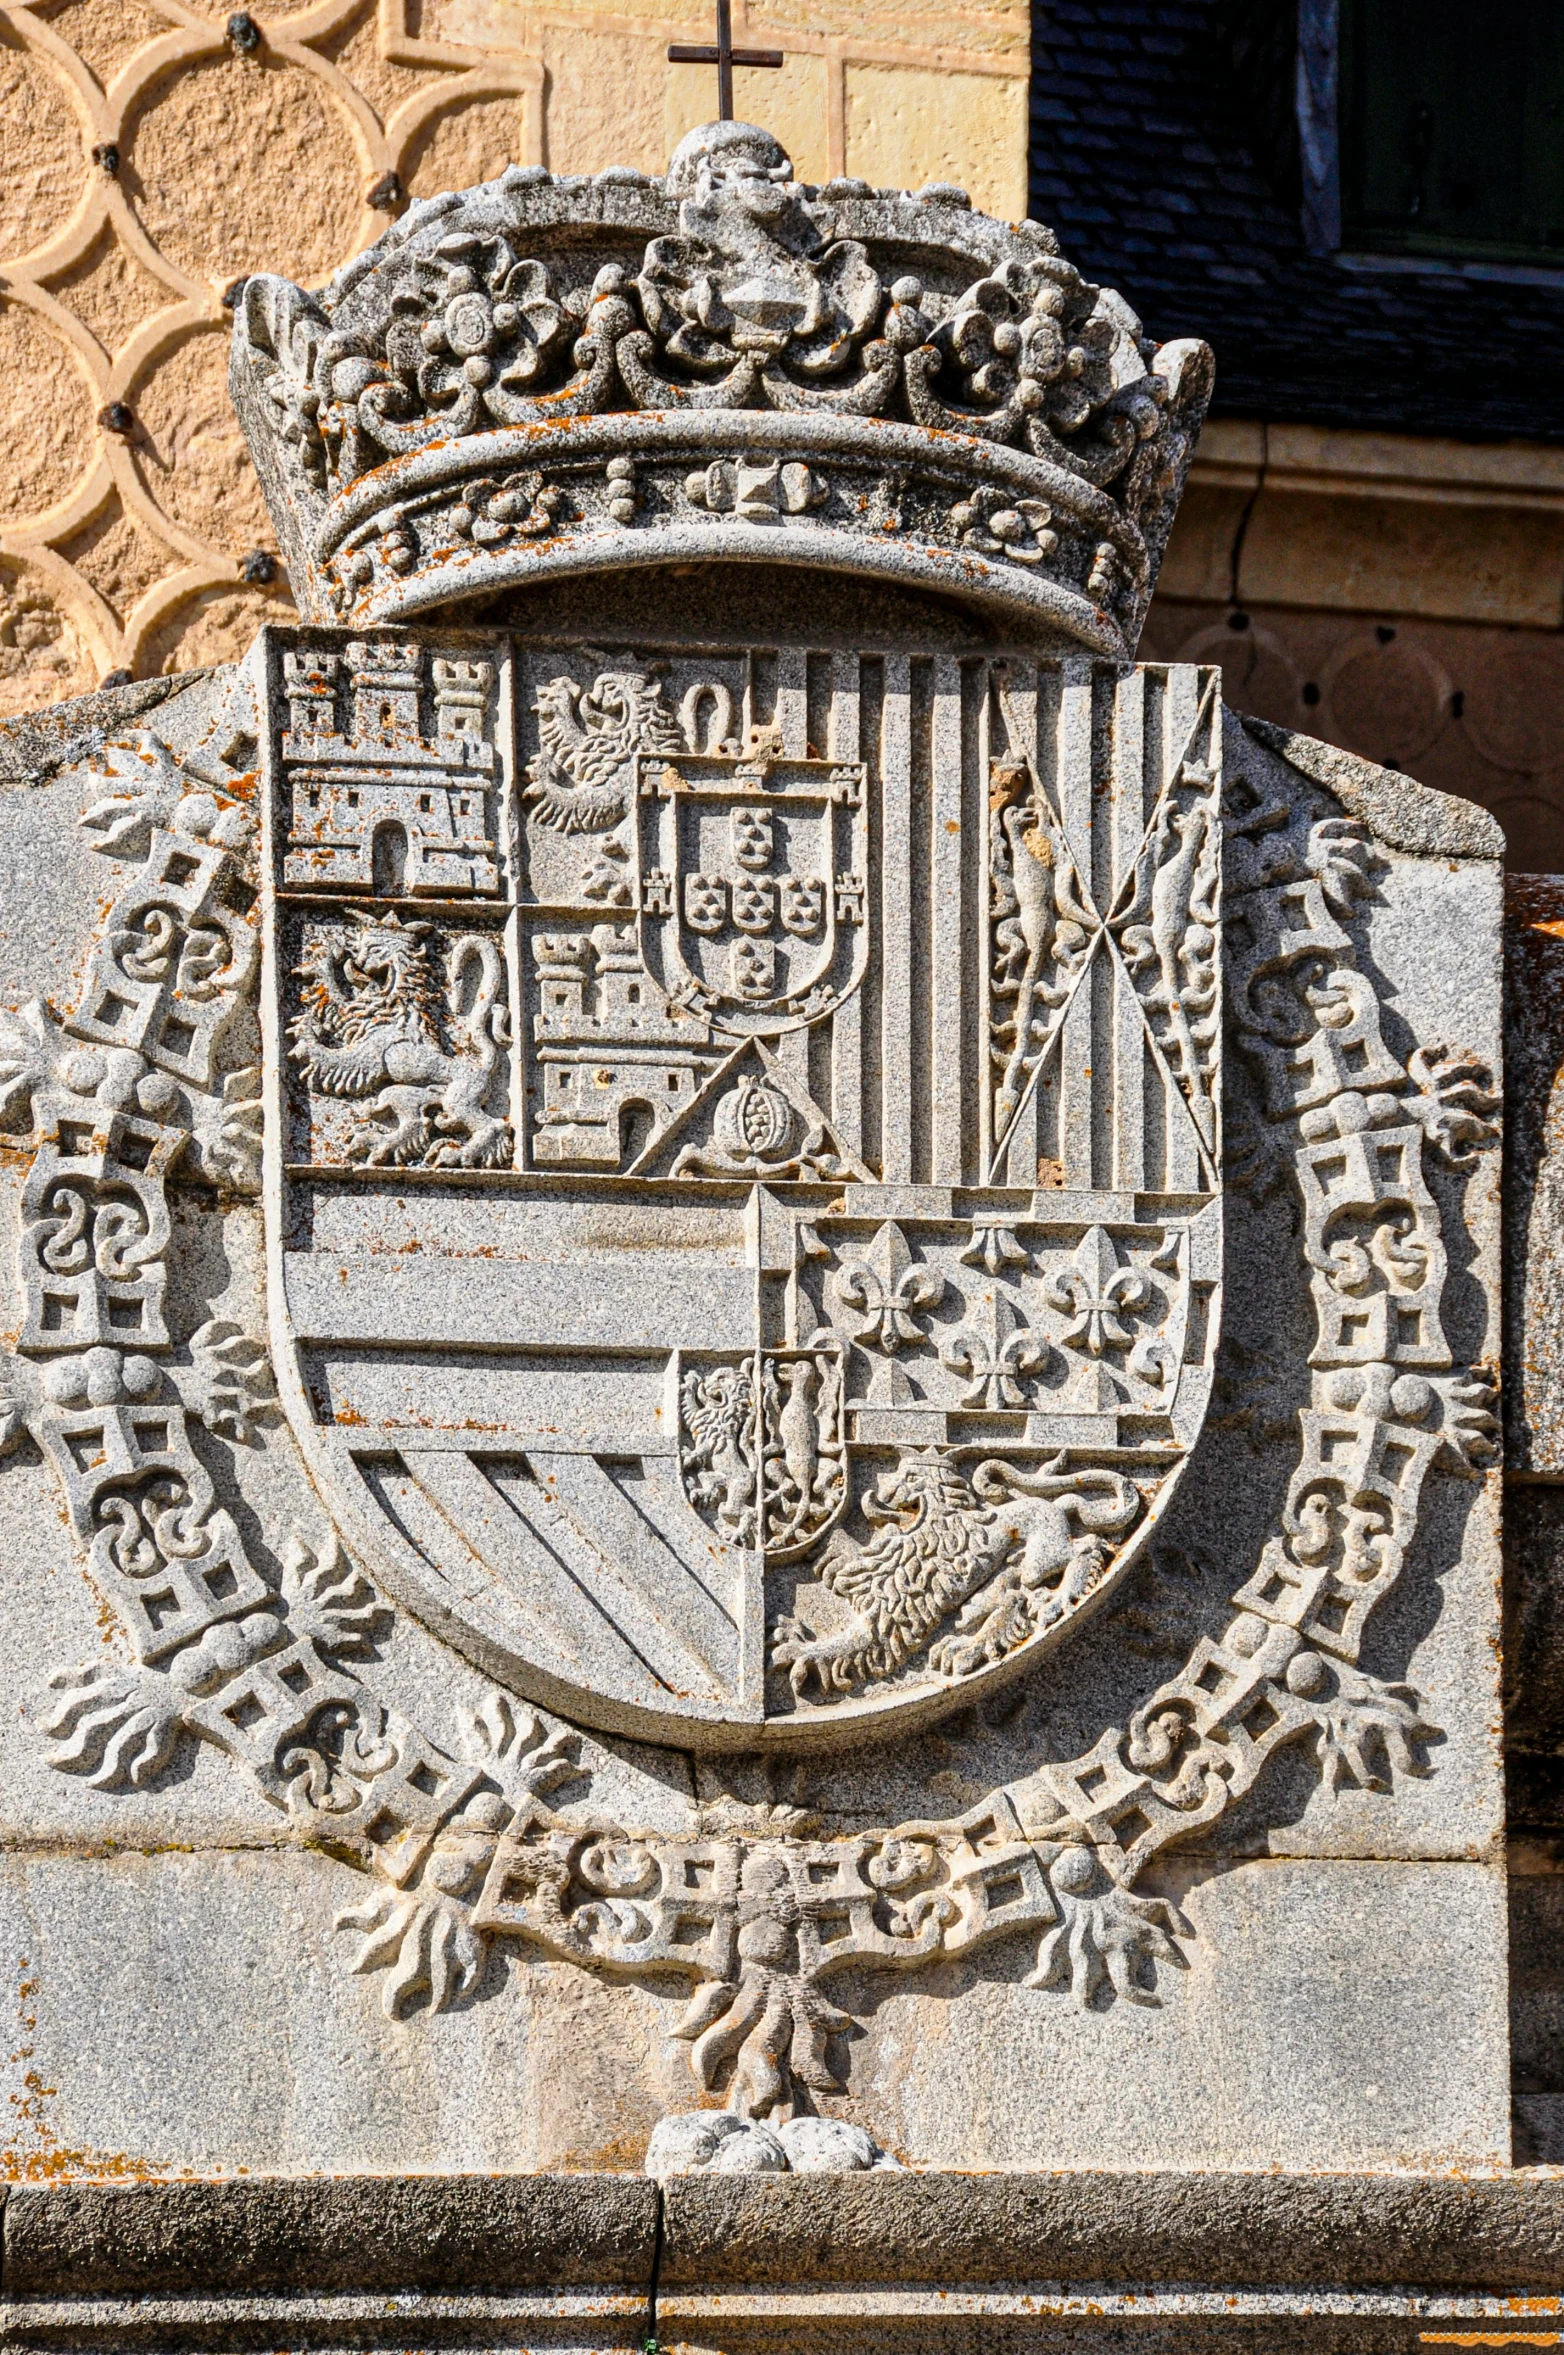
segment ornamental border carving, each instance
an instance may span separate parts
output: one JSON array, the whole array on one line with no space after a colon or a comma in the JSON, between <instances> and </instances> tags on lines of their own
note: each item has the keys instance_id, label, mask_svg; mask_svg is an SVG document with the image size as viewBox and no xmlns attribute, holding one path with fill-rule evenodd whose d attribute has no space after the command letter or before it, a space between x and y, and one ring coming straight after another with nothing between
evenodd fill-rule
<instances>
[{"instance_id":1,"label":"ornamental border carving","mask_svg":"<svg viewBox=\"0 0 1564 2355\"><path fill-rule=\"evenodd\" d=\"M251 687L238 672L217 737L235 762L178 759L148 730L105 752L105 793L81 820L96 849L134 866L112 901L74 1012L58 1020L35 999L0 1033L0 1121L32 1134L18 1275L27 1310L0 1425L8 1445L29 1431L58 1475L89 1574L118 1617L132 1658L55 1670L39 1717L52 1764L105 1792L154 1786L187 1736L222 1747L301 1834L369 1874L369 1893L339 1916L392 2017L470 1999L497 1938L625 1980L683 1975L691 1998L677 2026L697 2081L744 2116L778 2118L841 2086L835 2044L853 2023L827 1990L844 1967L913 1970L1024 1931L1038 1941L1028 1985L1097 2003L1155 2004L1194 1931L1171 1901L1136 1888L1155 1856L1206 1829L1249 1792L1278 1749L1311 1743L1327 1789L1422 1773L1430 1727L1411 1688L1379 1682L1359 1665L1365 1623L1401 1577L1430 1475L1470 1476L1497 1451L1492 1381L1452 1362L1440 1317L1446 1253L1427 1158L1466 1171L1497 1138L1488 1075L1469 1056L1431 1046L1397 1058L1350 925L1375 892L1376 855L1362 828L1341 816L1310 817L1237 775L1226 812L1230 1032L1258 1087L1246 1173L1255 1190L1291 1180L1316 1320L1308 1400L1283 1512L1217 1635L1200 1634L1179 1671L1079 1758L1043 1764L960 1815L831 1839L799 1810L718 1803L678 1839L558 1811L553 1794L590 1780L577 1735L493 1691L440 1743L377 1696L369 1670L386 1609L331 1534L290 1533L275 1588L251 1560L197 1443L199 1426L243 1443L271 1408L264 1353L234 1325L210 1318L182 1342L163 1317L170 1187L189 1177L235 1199L257 1188L257 1073L229 1065L233 1021L255 986L252 779L235 765L256 728Z\"/></svg>"}]
</instances>

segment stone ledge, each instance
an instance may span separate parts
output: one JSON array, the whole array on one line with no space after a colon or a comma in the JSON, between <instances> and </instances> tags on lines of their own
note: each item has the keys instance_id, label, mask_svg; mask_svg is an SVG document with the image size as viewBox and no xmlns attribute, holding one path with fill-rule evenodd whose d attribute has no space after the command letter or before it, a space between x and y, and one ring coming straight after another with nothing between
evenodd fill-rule
<instances>
[{"instance_id":1,"label":"stone ledge","mask_svg":"<svg viewBox=\"0 0 1564 2355\"><path fill-rule=\"evenodd\" d=\"M432 2355L445 2348L471 2355L640 2355L648 2332L648 2301L642 2291L433 2295L372 2293L351 2295L231 2296L45 2301L0 2300L0 2349L124 2355L133 2347L151 2355L347 2355Z\"/></svg>"},{"instance_id":2,"label":"stone ledge","mask_svg":"<svg viewBox=\"0 0 1564 2355\"><path fill-rule=\"evenodd\" d=\"M664 2186L659 2298L747 2289L786 2299L827 2288L1037 2298L1040 2284L1133 2288L1139 2297L1181 2305L1210 2289L1313 2304L1380 2290L1405 2298L1534 2296L1551 2306L1564 2287L1564 2170L1484 2175L1287 2175L1159 2172L674 2179ZM4 2209L4 2297L9 2318L72 2301L382 2295L496 2297L525 2288L617 2309L625 2289L650 2290L657 2235L657 2188L646 2178L626 2176L368 2177L13 2188Z\"/></svg>"},{"instance_id":3,"label":"stone ledge","mask_svg":"<svg viewBox=\"0 0 1564 2355\"><path fill-rule=\"evenodd\" d=\"M1402 772L1388 769L1351 752L1249 714L1236 713L1245 731L1337 797L1348 814L1361 820L1387 846L1416 856L1502 859L1505 847L1504 832L1489 813L1467 799L1422 785Z\"/></svg>"},{"instance_id":4,"label":"stone ledge","mask_svg":"<svg viewBox=\"0 0 1564 2355\"><path fill-rule=\"evenodd\" d=\"M1321 427L1289 421L1271 423L1215 416L1204 427L1190 482L1254 490L1264 482L1290 490L1322 490L1339 496L1370 495L1392 490L1398 495L1446 503L1487 504L1492 502L1554 510L1564 498L1564 448L1520 440L1485 443L1430 436Z\"/></svg>"},{"instance_id":5,"label":"stone ledge","mask_svg":"<svg viewBox=\"0 0 1564 2355\"><path fill-rule=\"evenodd\" d=\"M1133 2283L1143 2288L1307 2286L1341 2291L1390 2286L1521 2293L1564 2291L1564 2172L1498 2176L1101 2173L674 2179L665 2185L660 2298L681 2285L942 2283Z\"/></svg>"},{"instance_id":6,"label":"stone ledge","mask_svg":"<svg viewBox=\"0 0 1564 2355\"><path fill-rule=\"evenodd\" d=\"M637 2176L360 2177L12 2188L4 2207L1 2282L7 2301L288 2293L499 2291L537 2286L593 2289L650 2284L657 2229L656 2187Z\"/></svg>"},{"instance_id":7,"label":"stone ledge","mask_svg":"<svg viewBox=\"0 0 1564 2355\"><path fill-rule=\"evenodd\" d=\"M1550 2346L1559 2343L1551 2301L1526 2301L1519 2315L1514 2300L1430 2299L1410 2294L1176 2292L1157 2288L1060 2292L1045 2285L1017 2285L1008 2292L730 2292L717 2296L674 2293L658 2302L657 2342L664 2355L1139 2355L1425 2355L1437 2348Z\"/></svg>"}]
</instances>

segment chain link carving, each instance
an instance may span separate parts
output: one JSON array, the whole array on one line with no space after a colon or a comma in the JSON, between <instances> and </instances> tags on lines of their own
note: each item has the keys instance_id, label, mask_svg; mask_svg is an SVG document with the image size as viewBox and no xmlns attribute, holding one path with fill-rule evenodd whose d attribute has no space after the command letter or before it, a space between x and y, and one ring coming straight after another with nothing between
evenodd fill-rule
<instances>
[{"instance_id":1,"label":"chain link carving","mask_svg":"<svg viewBox=\"0 0 1564 2355\"><path fill-rule=\"evenodd\" d=\"M28 1428L56 1467L89 1569L125 1627L132 1658L55 1671L38 1715L55 1765L105 1790L148 1787L192 1736L223 1747L303 1833L369 1872L369 1893L340 1916L392 2016L470 1999L500 1938L625 1979L684 1977L690 1998L676 2027L697 2081L743 2115L778 2118L841 2082L841 2044L856 2025L829 1990L845 1968L913 1970L1022 1932L1037 1940L1030 1986L1088 2005L1153 2002L1193 1931L1174 1906L1133 1886L1154 1856L1219 1819L1285 1745L1311 1743L1327 1789L1426 1771L1419 1748L1434 1733L1409 1687L1379 1683L1358 1665L1365 1622L1401 1576L1429 1477L1472 1474L1496 1449L1491 1377L1454 1364L1440 1319L1446 1255L1427 1157L1467 1170L1496 1137L1488 1075L1468 1056L1434 1046L1395 1056L1349 926L1374 889L1375 855L1357 827L1234 784L1226 889L1237 907L1229 1006L1237 1048L1256 1074L1263 1114L1249 1157L1252 1184L1294 1183L1317 1332L1284 1510L1218 1635L1197 1633L1181 1668L1081 1757L1040 1767L961 1816L833 1838L762 1808L672 1839L551 1807L553 1794L589 1779L577 1736L491 1692L444 1746L385 1703L349 1665L373 1657L383 1606L337 1544L292 1535L275 1588L252 1563L195 1441L199 1422L240 1439L264 1406L265 1370L237 1327L211 1320L192 1335L185 1364L162 1315L169 1184L185 1169L232 1193L254 1187L254 1075L223 1070L224 1039L253 981L245 780L197 784L149 737L106 757L112 791L83 820L103 850L142 862L114 899L74 1014L60 1022L36 1001L0 1037L0 1118L34 1137L20 1256L29 1311L2 1426L8 1444ZM752 1476L733 1509L830 1510L817 1416L807 1468L775 1373L820 1363L785 1351L773 1367L734 1366L736 1469ZM1039 1477L1022 1502L1048 1523L1114 1526L1113 1474ZM983 1591L981 1624L960 1611L947 1646L1004 1645L1036 1598L1021 1575ZM1098 1251L1065 1302L1090 1336L1136 1305ZM798 1630L795 1674L861 1673L851 1642L828 1656ZM998 1224L973 1234L969 1263L1005 1271L1021 1247ZM893 1620L852 1631L862 1657L906 1639ZM977 1525L988 1509L974 1492L954 1501Z\"/></svg>"},{"instance_id":2,"label":"chain link carving","mask_svg":"<svg viewBox=\"0 0 1564 2355\"><path fill-rule=\"evenodd\" d=\"M1303 1204L1303 1244L1317 1325L1309 1405L1298 1415L1300 1450L1281 1517L1219 1636L1200 1635L1180 1671L1082 1757L1040 1769L1022 1809L1028 1823L1085 1842L1124 1889L1163 1848L1211 1825L1252 1788L1273 1754L1290 1743L1312 1743L1328 1784L1386 1788L1390 1772L1427 1772L1416 1747L1432 1734L1409 1687L1384 1685L1357 1666L1366 1620L1398 1580L1416 1531L1422 1485L1436 1466L1467 1476L1497 1455L1494 1376L1485 1368L1456 1368L1439 1318L1446 1254L1424 1157L1466 1169L1498 1139L1490 1074L1464 1053L1417 1049L1404 1064L1386 1046L1372 976L1361 968L1347 922L1374 893L1375 855L1359 827L1337 816L1309 818L1238 777L1229 799L1225 888L1230 909L1230 1017L1236 1044L1260 1082L1264 1127L1248 1160L1252 1186L1291 1177Z\"/></svg>"}]
</instances>

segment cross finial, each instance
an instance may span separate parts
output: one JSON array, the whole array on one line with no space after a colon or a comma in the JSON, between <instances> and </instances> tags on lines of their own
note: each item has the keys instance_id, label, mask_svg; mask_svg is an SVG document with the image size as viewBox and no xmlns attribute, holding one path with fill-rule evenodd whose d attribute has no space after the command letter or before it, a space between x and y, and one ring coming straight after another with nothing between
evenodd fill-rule
<instances>
[{"instance_id":1,"label":"cross finial","mask_svg":"<svg viewBox=\"0 0 1564 2355\"><path fill-rule=\"evenodd\" d=\"M780 68L784 62L784 53L777 50L733 49L731 32L731 0L716 0L717 40L715 44L671 44L667 51L668 61L680 63L714 64L718 67L719 120L733 120L733 69L735 65L760 68Z\"/></svg>"}]
</instances>

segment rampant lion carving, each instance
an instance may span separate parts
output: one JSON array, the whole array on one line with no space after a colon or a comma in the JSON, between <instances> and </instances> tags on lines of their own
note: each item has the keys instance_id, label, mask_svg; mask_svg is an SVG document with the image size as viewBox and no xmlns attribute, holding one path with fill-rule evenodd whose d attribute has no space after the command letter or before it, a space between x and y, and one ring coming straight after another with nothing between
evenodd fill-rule
<instances>
[{"instance_id":1,"label":"rampant lion carving","mask_svg":"<svg viewBox=\"0 0 1564 2355\"><path fill-rule=\"evenodd\" d=\"M513 1155L509 1122L487 1110L486 1100L507 1034L501 957L495 939L477 932L458 939L451 951L444 998L426 921L349 911L356 933L311 947L300 966L304 1010L289 1024L289 1051L311 1091L330 1097L371 1100L349 1139L348 1154L370 1166L508 1166ZM476 975L471 1007L461 1012L468 973ZM441 1033L457 1043L449 1052Z\"/></svg>"},{"instance_id":2,"label":"rampant lion carving","mask_svg":"<svg viewBox=\"0 0 1564 2355\"><path fill-rule=\"evenodd\" d=\"M1101 1581L1115 1546L1141 1512L1141 1494L1124 1474L1094 1469L1062 1471L1050 1466L1028 1475L996 1459L979 1463L969 1480L954 1460L935 1450L909 1451L863 1501L862 1511L877 1533L863 1546L838 1534L824 1554L819 1577L854 1608L847 1626L818 1636L796 1619L778 1621L772 1647L773 1666L787 1667L793 1690L802 1699L812 1677L823 1699L893 1674L925 1646L954 1611L955 1628L931 1645L928 1664L938 1673L958 1677L1005 1656L1068 1613Z\"/></svg>"},{"instance_id":3,"label":"rampant lion carving","mask_svg":"<svg viewBox=\"0 0 1564 2355\"><path fill-rule=\"evenodd\" d=\"M752 1368L747 1362L685 1372L680 1390L681 1410L691 1441L682 1451L682 1462L691 1501L711 1513L719 1528L737 1545L755 1542L758 1471L755 1397Z\"/></svg>"},{"instance_id":4,"label":"rampant lion carving","mask_svg":"<svg viewBox=\"0 0 1564 2355\"><path fill-rule=\"evenodd\" d=\"M680 753L687 749L676 719L666 706L658 678L642 670L604 670L587 689L566 675L539 685L535 703L541 748L528 764L526 799L534 804L538 823L563 833L603 833L621 821L628 810L633 783L633 760L637 753Z\"/></svg>"}]
</instances>

